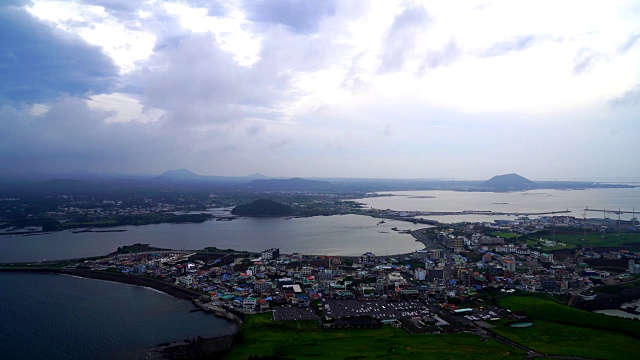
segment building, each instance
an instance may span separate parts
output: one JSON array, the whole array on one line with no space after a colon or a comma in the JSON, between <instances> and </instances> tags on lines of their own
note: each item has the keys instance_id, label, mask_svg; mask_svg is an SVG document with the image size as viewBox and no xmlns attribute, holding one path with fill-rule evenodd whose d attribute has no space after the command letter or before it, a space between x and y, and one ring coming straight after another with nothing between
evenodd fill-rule
<instances>
[{"instance_id":1,"label":"building","mask_svg":"<svg viewBox=\"0 0 640 360\"><path fill-rule=\"evenodd\" d=\"M549 263L553 263L553 254L550 254L544 253L540 255L540 260L543 262Z\"/></svg>"},{"instance_id":2,"label":"building","mask_svg":"<svg viewBox=\"0 0 640 360\"><path fill-rule=\"evenodd\" d=\"M470 285L471 273L468 269L462 269L460 273L460 279L463 285L469 286Z\"/></svg>"},{"instance_id":3,"label":"building","mask_svg":"<svg viewBox=\"0 0 640 360\"><path fill-rule=\"evenodd\" d=\"M254 285L254 292L258 293L259 294L266 293L270 293L273 287L271 283L263 279L259 279L261 280L256 281Z\"/></svg>"},{"instance_id":4,"label":"building","mask_svg":"<svg viewBox=\"0 0 640 360\"><path fill-rule=\"evenodd\" d=\"M447 240L446 245L450 248L459 248L457 249L463 248L464 244L463 239L459 237L449 236Z\"/></svg>"},{"instance_id":5,"label":"building","mask_svg":"<svg viewBox=\"0 0 640 360\"><path fill-rule=\"evenodd\" d=\"M243 300L242 305L243 311L247 312L251 312L255 311L257 304L257 299L252 297L248 297Z\"/></svg>"},{"instance_id":6,"label":"building","mask_svg":"<svg viewBox=\"0 0 640 360\"><path fill-rule=\"evenodd\" d=\"M365 264L373 264L377 263L376 255L370 252L367 252L360 257L360 263Z\"/></svg>"},{"instance_id":7,"label":"building","mask_svg":"<svg viewBox=\"0 0 640 360\"><path fill-rule=\"evenodd\" d=\"M478 243L481 245L500 245L504 244L504 239L499 237L492 237L484 236L479 239Z\"/></svg>"},{"instance_id":8,"label":"building","mask_svg":"<svg viewBox=\"0 0 640 360\"><path fill-rule=\"evenodd\" d=\"M438 260L442 258L443 256L443 250L441 249L432 249L430 250L429 251L429 258L432 260Z\"/></svg>"},{"instance_id":9,"label":"building","mask_svg":"<svg viewBox=\"0 0 640 360\"><path fill-rule=\"evenodd\" d=\"M302 267L301 271L301 275L305 276L309 276L312 275L313 271L313 267L305 266L306 267Z\"/></svg>"},{"instance_id":10,"label":"building","mask_svg":"<svg viewBox=\"0 0 640 360\"><path fill-rule=\"evenodd\" d=\"M278 259L280 255L279 250L279 248L269 248L271 249L264 250L261 254L263 260L274 260Z\"/></svg>"},{"instance_id":11,"label":"building","mask_svg":"<svg viewBox=\"0 0 640 360\"><path fill-rule=\"evenodd\" d=\"M444 273L445 273L443 268L435 268L437 269L432 269L428 271L428 279L429 281L433 281L437 279L444 279Z\"/></svg>"},{"instance_id":12,"label":"building","mask_svg":"<svg viewBox=\"0 0 640 360\"><path fill-rule=\"evenodd\" d=\"M516 270L516 263L514 260L510 259L502 259L502 263L506 271L515 272Z\"/></svg>"}]
</instances>

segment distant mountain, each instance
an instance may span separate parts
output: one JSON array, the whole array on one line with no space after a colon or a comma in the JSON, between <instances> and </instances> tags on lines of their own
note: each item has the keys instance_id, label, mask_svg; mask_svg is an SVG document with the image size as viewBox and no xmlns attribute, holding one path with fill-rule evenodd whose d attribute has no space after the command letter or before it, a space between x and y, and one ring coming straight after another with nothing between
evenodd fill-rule
<instances>
[{"instance_id":1,"label":"distant mountain","mask_svg":"<svg viewBox=\"0 0 640 360\"><path fill-rule=\"evenodd\" d=\"M259 173L252 174L247 176L208 176L196 174L189 170L183 168L181 169L167 171L157 176L154 180L162 182L191 181L196 181L200 182L213 181L219 182L223 181L230 182L241 182L258 179L268 179L269 177Z\"/></svg>"},{"instance_id":2,"label":"distant mountain","mask_svg":"<svg viewBox=\"0 0 640 360\"><path fill-rule=\"evenodd\" d=\"M104 190L104 186L102 184L94 183L84 180L68 179L52 179L46 181L42 183L42 189L58 193L75 193L87 191L90 192Z\"/></svg>"},{"instance_id":3,"label":"distant mountain","mask_svg":"<svg viewBox=\"0 0 640 360\"><path fill-rule=\"evenodd\" d=\"M257 191L312 191L327 190L332 188L332 183L326 181L310 180L299 178L294 178L290 179L283 179L253 180L246 185L252 190Z\"/></svg>"},{"instance_id":4,"label":"distant mountain","mask_svg":"<svg viewBox=\"0 0 640 360\"><path fill-rule=\"evenodd\" d=\"M533 189L539 187L536 183L517 174L508 174L495 176L481 184L481 187L498 191L513 191Z\"/></svg>"},{"instance_id":5,"label":"distant mountain","mask_svg":"<svg viewBox=\"0 0 640 360\"><path fill-rule=\"evenodd\" d=\"M252 180L267 179L271 178L267 176L260 173L255 173L244 177L245 179Z\"/></svg>"},{"instance_id":6,"label":"distant mountain","mask_svg":"<svg viewBox=\"0 0 640 360\"><path fill-rule=\"evenodd\" d=\"M260 199L254 201L251 203L237 206L232 210L232 214L243 216L284 216L292 214L293 210L290 206L268 199Z\"/></svg>"},{"instance_id":7,"label":"distant mountain","mask_svg":"<svg viewBox=\"0 0 640 360\"><path fill-rule=\"evenodd\" d=\"M201 180L204 176L199 175L192 172L186 169L182 168L181 169L173 170L168 170L158 176L161 177L182 180Z\"/></svg>"}]
</instances>

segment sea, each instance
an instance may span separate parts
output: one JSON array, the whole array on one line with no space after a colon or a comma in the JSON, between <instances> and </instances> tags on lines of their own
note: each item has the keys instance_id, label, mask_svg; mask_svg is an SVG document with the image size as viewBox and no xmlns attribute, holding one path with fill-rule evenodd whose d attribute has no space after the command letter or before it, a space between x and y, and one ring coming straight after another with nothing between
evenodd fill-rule
<instances>
[{"instance_id":1,"label":"sea","mask_svg":"<svg viewBox=\"0 0 640 360\"><path fill-rule=\"evenodd\" d=\"M381 223L381 219L357 215L338 215L301 218L242 218L230 221L220 221L210 220L203 223L191 224L164 224L95 229L99 231L119 230L123 232L82 232L64 231L33 235L0 235L0 263L29 262L100 256L113 252L120 246L136 243L145 243L157 247L181 250L198 250L210 247L258 252L273 247L280 248L281 253L289 253L298 252L304 254L358 256L368 251L381 255L408 253L422 248L422 244L416 241L411 235L392 230L395 226L399 230L414 230L426 226L409 222L388 220Z\"/></svg>"},{"instance_id":2,"label":"sea","mask_svg":"<svg viewBox=\"0 0 640 360\"><path fill-rule=\"evenodd\" d=\"M164 342L180 341L200 336L207 337L228 335L237 332L237 325L204 312L190 312L194 307L190 301L180 300L152 289L138 286L62 275L0 272L0 359L63 359L67 360L102 359L147 359L152 347Z\"/></svg>"},{"instance_id":3,"label":"sea","mask_svg":"<svg viewBox=\"0 0 640 360\"><path fill-rule=\"evenodd\" d=\"M593 312L607 315L631 319L640 319L640 315L629 312L624 311L620 309L608 309L604 310L597 310ZM640 299L627 303L622 304L621 307L633 307L636 311L640 309Z\"/></svg>"},{"instance_id":4,"label":"sea","mask_svg":"<svg viewBox=\"0 0 640 360\"><path fill-rule=\"evenodd\" d=\"M640 211L640 187L634 188L611 188L572 190L541 189L526 191L496 193L492 192L429 191L412 191L380 192L376 194L385 196L371 197L355 200L362 203L367 207L400 211L445 212L486 211L487 215L432 215L419 217L446 223L465 222L490 222L500 219L513 219L519 216L494 215L488 212L516 213L520 214L559 211L571 211L562 215L573 216L579 218L602 218L606 217L617 220L619 215L609 211L625 211L630 213L620 213L620 220L630 220L633 216L640 217L629 212Z\"/></svg>"},{"instance_id":5,"label":"sea","mask_svg":"<svg viewBox=\"0 0 640 360\"><path fill-rule=\"evenodd\" d=\"M22 273L0 273L0 357L8 359L139 359L146 358L150 345L197 336L223 336L237 331L234 324L200 312L189 312L193 307L190 303L147 288L124 284L66 276ZM423 247L411 236L391 229L410 230L426 227L408 222L387 220L355 215L303 218L242 218L231 221L209 221L198 224L167 224L119 227L110 230L127 230L122 232L92 232L76 233L65 231L31 236L13 235L0 235L0 263L29 262L106 255L120 246L136 243L146 243L159 247L177 249L200 249L211 246L226 249L258 251L277 246L284 253L299 252L305 254L356 256L368 251L381 255L408 253ZM504 193L435 191L391 192L382 197L368 197L358 200L367 207L405 211L459 211L542 212L570 210L569 216L584 217L618 217L612 213L584 212L585 208L630 211L640 208L640 188L624 189L544 190ZM477 221L492 221L499 218L508 219L515 217L484 215L425 216L442 222ZM620 214L622 219L630 219L633 214Z\"/></svg>"}]
</instances>

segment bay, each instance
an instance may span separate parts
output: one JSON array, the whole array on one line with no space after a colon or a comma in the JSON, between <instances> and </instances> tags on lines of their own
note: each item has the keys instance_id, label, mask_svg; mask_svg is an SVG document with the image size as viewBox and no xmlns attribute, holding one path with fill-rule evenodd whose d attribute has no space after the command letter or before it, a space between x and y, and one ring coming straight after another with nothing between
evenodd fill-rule
<instances>
[{"instance_id":1,"label":"bay","mask_svg":"<svg viewBox=\"0 0 640 360\"><path fill-rule=\"evenodd\" d=\"M618 309L608 309L604 310L597 310L593 312L603 314L607 315L619 317L633 319L640 319L640 315L628 312ZM640 309L640 299L633 301L628 303L622 304L622 307L634 307L636 311Z\"/></svg>"},{"instance_id":2,"label":"bay","mask_svg":"<svg viewBox=\"0 0 640 360\"><path fill-rule=\"evenodd\" d=\"M558 214L581 218L585 216L589 218L603 218L604 214L600 212L584 212L585 208L597 209L631 211L635 210L640 211L640 188L612 188L608 189L561 190L541 189L526 191L496 193L492 192L421 191L378 192L390 196L370 197L354 200L362 203L367 207L400 211L458 212L468 210L519 213L531 212L532 213L569 210L569 214ZM419 217L447 223L467 221L472 222L490 222L497 219L511 219L515 218L504 215L431 215ZM628 220L632 218L633 214L621 214L621 220ZM617 215L610 213L606 215L613 219L617 219Z\"/></svg>"},{"instance_id":3,"label":"bay","mask_svg":"<svg viewBox=\"0 0 640 360\"><path fill-rule=\"evenodd\" d=\"M190 312L194 307L189 301L177 299L151 289L131 285L62 275L1 272L0 277L0 318L2 322L0 329L0 353L3 359L144 359L151 346L164 342L200 336L209 337L234 334L237 329L235 324L203 312Z\"/></svg>"},{"instance_id":4,"label":"bay","mask_svg":"<svg viewBox=\"0 0 640 360\"><path fill-rule=\"evenodd\" d=\"M0 236L0 263L44 261L105 255L114 251L120 246L136 243L147 243L160 248L197 250L209 247L257 252L273 247L280 248L281 253L290 253L297 252L305 254L351 256L358 256L368 251L381 255L389 255L407 253L423 248L422 243L417 242L410 234L402 234L391 229L396 226L399 230L414 230L426 226L409 222L388 220L379 225L380 219L356 215L343 215L300 218L242 218L230 221L208 221L197 224L166 224L116 227L112 229L127 230L123 232L91 232L75 233L64 231L32 236L12 235Z\"/></svg>"}]
</instances>

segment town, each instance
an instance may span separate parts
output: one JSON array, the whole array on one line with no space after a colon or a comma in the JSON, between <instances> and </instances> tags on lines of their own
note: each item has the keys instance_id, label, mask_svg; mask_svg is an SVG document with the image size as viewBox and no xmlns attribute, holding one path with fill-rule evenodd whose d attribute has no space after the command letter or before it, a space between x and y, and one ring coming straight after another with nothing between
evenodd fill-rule
<instances>
[{"instance_id":1,"label":"town","mask_svg":"<svg viewBox=\"0 0 640 360\"><path fill-rule=\"evenodd\" d=\"M409 232L426 247L413 253L393 256L381 256L368 252L358 257L321 256L295 253L283 255L278 248L265 249L260 254L208 248L203 251L145 250L145 245L139 244L136 252L126 253L132 249L120 249L119 253L102 258L82 261L67 268L127 274L131 276L154 279L193 292L198 307L240 323L243 316L271 311L274 321L299 320L317 320L326 328L375 327L387 324L405 329L411 333L445 333L461 331L484 331L492 327L491 322L505 317L526 318L526 314L515 314L491 304L491 294L506 294L517 291L555 294L567 297L568 305L593 301L599 296L592 290L599 284L623 283L635 279L640 272L640 254L628 250L607 248L603 251L594 248L570 246L553 239L563 228L583 229L584 220L563 216L530 219L523 217L515 220L430 227ZM552 228L552 238L540 238L535 241L518 241L518 237L527 234L529 239L538 232L548 235ZM598 224L589 224L591 231L602 232ZM386 212L388 218L397 218L400 214Z\"/></svg>"}]
</instances>

